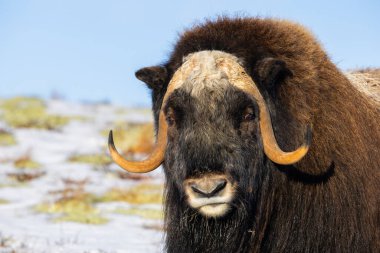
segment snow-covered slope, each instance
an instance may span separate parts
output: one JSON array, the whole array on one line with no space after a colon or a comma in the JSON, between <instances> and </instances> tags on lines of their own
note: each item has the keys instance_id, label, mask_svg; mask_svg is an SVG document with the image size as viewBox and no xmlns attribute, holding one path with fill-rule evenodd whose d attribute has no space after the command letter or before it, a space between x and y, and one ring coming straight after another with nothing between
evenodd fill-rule
<instances>
[{"instance_id":1,"label":"snow-covered slope","mask_svg":"<svg viewBox=\"0 0 380 253\"><path fill-rule=\"evenodd\" d=\"M163 181L162 173L160 169L146 176L137 177L126 173L109 161L106 147L107 139L106 132L115 127L116 122L135 124L139 126L151 122L151 115L145 110L131 110L110 105L80 104L69 103L59 100L44 101L46 113L70 118L67 123L55 129L47 129L31 127L13 127L5 118L4 109L0 109L0 131L14 138L14 143L0 145L0 252L71 252L162 252L163 243L161 194ZM136 194L144 189L141 195Z\"/></svg>"}]
</instances>

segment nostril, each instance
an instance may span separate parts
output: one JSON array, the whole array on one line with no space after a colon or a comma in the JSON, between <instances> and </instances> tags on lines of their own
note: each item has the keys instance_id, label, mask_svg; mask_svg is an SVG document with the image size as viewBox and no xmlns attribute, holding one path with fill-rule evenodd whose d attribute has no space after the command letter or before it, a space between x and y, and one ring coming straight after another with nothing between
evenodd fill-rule
<instances>
[{"instance_id":1,"label":"nostril","mask_svg":"<svg viewBox=\"0 0 380 253\"><path fill-rule=\"evenodd\" d=\"M194 184L192 184L191 187L192 190L197 193L203 196L208 194L208 193L203 191L199 188L196 188L198 187Z\"/></svg>"},{"instance_id":2,"label":"nostril","mask_svg":"<svg viewBox=\"0 0 380 253\"><path fill-rule=\"evenodd\" d=\"M194 183L191 185L191 189L196 193L198 193L201 197L205 197L209 198L215 196L225 188L227 184L227 180L223 179L221 179L214 182L213 183L211 187L209 186L204 186Z\"/></svg>"},{"instance_id":3,"label":"nostril","mask_svg":"<svg viewBox=\"0 0 380 253\"><path fill-rule=\"evenodd\" d=\"M217 184L215 188L209 193L212 195L214 195L221 191L226 187L227 182L224 178L223 180L220 180Z\"/></svg>"}]
</instances>

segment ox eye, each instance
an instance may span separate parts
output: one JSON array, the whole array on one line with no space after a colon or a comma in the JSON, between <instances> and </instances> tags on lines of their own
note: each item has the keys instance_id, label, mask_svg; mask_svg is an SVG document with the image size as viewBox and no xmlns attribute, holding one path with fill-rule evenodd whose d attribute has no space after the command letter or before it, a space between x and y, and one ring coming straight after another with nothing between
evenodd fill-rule
<instances>
[{"instance_id":1,"label":"ox eye","mask_svg":"<svg viewBox=\"0 0 380 253\"><path fill-rule=\"evenodd\" d=\"M244 112L242 117L242 121L251 121L255 119L255 113L253 109L254 108L249 107L247 108L246 108Z\"/></svg>"},{"instance_id":2,"label":"ox eye","mask_svg":"<svg viewBox=\"0 0 380 253\"><path fill-rule=\"evenodd\" d=\"M173 126L175 123L175 117L174 112L172 108L168 108L167 112L166 113L166 119L167 123L169 126Z\"/></svg>"}]
</instances>

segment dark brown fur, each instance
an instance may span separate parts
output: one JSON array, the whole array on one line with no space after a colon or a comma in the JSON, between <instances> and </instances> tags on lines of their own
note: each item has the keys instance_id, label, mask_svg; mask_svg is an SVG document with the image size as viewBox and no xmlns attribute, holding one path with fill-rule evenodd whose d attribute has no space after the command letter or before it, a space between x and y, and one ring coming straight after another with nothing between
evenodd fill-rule
<instances>
[{"instance_id":1,"label":"dark brown fur","mask_svg":"<svg viewBox=\"0 0 380 253\"><path fill-rule=\"evenodd\" d=\"M153 88L153 107L156 118L169 80L177 68L181 65L183 57L192 52L204 50L221 50L232 54L244 60L246 70L252 77L265 97L270 108L275 133L281 147L286 150L293 150L303 142L303 134L307 123L313 126L313 137L309 154L294 166L278 166L274 171L264 200L257 204L255 226L250 233L250 248L255 252L375 252L380 249L380 115L374 103L354 88L342 73L330 60L319 44L307 30L300 25L285 21L266 19L242 18L233 19L220 18L216 21L209 21L188 30L180 38L169 60L163 67L168 74L161 78L159 88ZM269 86L260 76L260 61L267 57L271 57L285 63L289 73L275 88ZM167 225L172 217L166 217ZM167 209L176 207L167 205Z\"/></svg>"}]
</instances>

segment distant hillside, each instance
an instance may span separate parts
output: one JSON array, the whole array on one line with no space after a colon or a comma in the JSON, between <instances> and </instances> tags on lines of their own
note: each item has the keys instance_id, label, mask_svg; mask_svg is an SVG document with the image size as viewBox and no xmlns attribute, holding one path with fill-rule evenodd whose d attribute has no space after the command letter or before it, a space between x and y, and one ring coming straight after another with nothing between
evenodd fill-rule
<instances>
[{"instance_id":1,"label":"distant hillside","mask_svg":"<svg viewBox=\"0 0 380 253\"><path fill-rule=\"evenodd\" d=\"M367 96L374 100L380 109L380 68L369 68L365 69L357 70L347 73L346 74L347 77L356 88Z\"/></svg>"}]
</instances>

